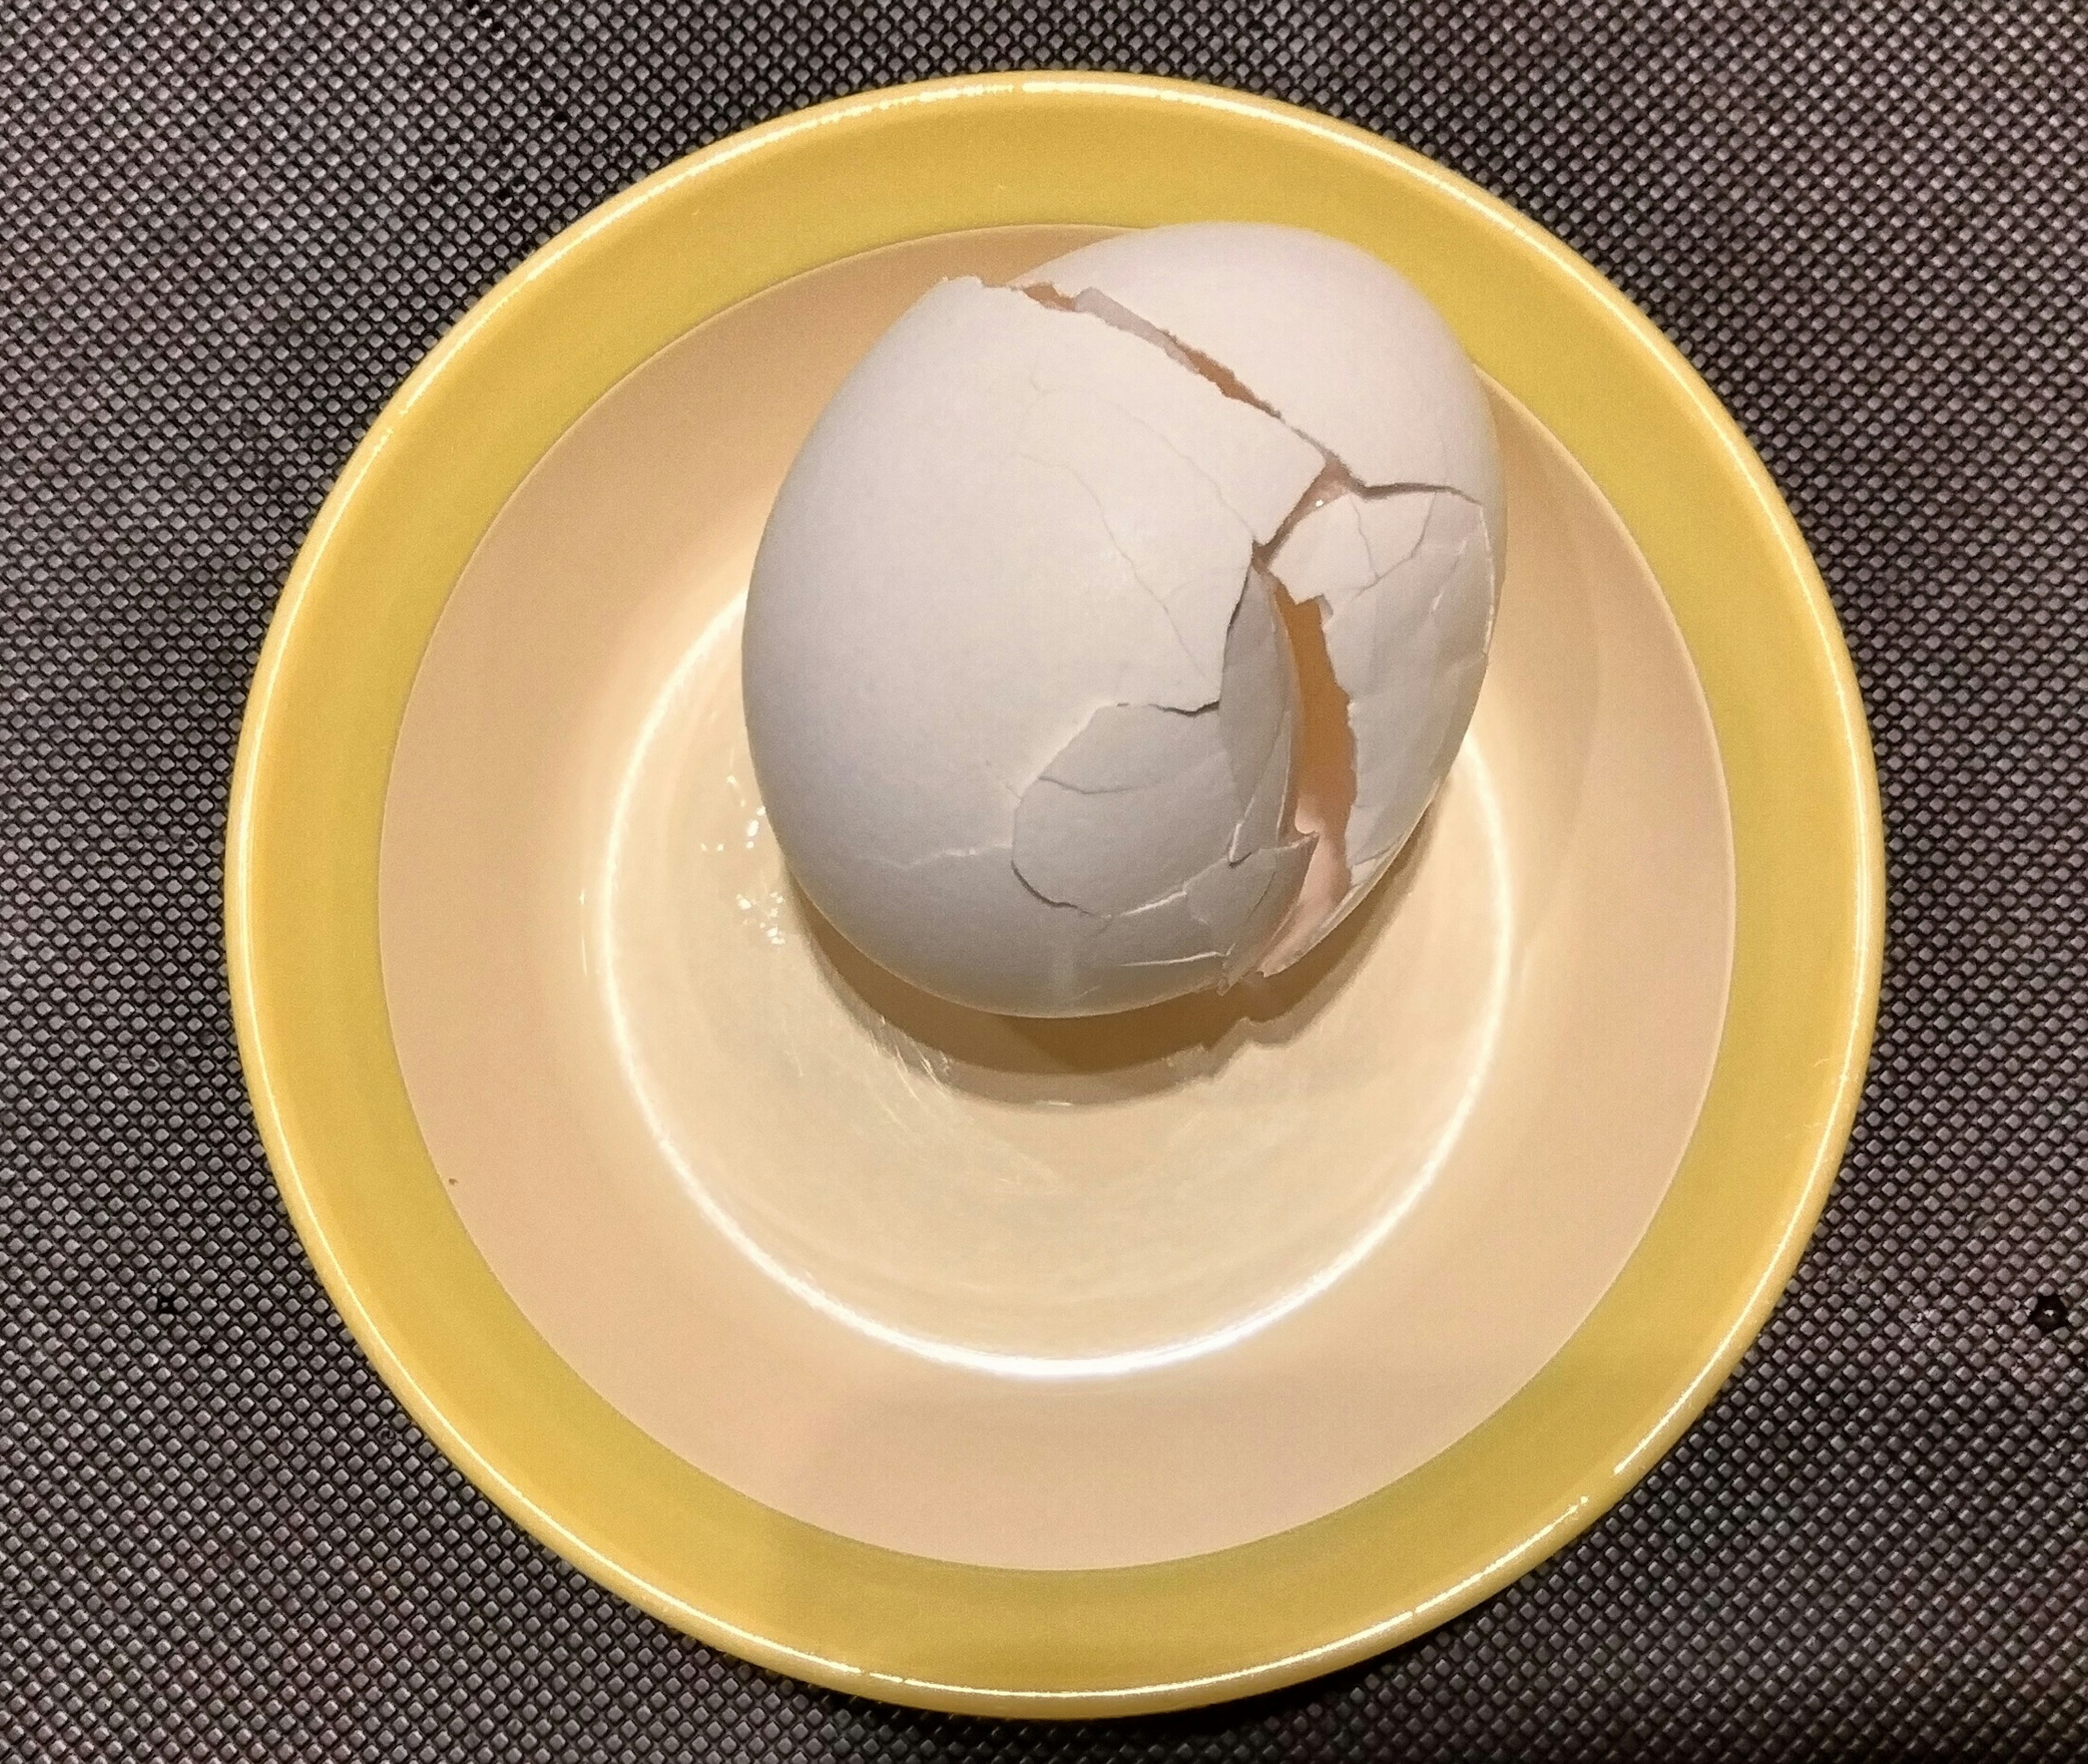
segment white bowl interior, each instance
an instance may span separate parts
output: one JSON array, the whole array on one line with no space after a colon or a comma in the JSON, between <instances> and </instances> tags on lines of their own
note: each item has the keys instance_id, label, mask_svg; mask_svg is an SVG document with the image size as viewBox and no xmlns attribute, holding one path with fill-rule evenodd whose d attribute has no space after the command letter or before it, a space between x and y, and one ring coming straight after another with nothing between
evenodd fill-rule
<instances>
[{"instance_id":1,"label":"white bowl interior","mask_svg":"<svg viewBox=\"0 0 2088 1764\"><path fill-rule=\"evenodd\" d=\"M534 1326L612 1404L698 1467L772 1507L852 1537L948 1560L1041 1569L1122 1565L1218 1549L1320 1517L1392 1481L1484 1419L1556 1351L1614 1278L1656 1210L1688 1141L1715 1057L1731 960L1734 869L1722 769L1693 669L1654 579L1598 490L1519 405L1495 394L1511 512L1508 579L1486 691L1451 781L1394 872L1336 938L1278 981L1109 1019L1032 1023L981 1015L915 993L853 952L792 892L755 793L738 707L738 616L768 502L804 431L862 350L926 286L954 272L1005 279L1095 233L1035 227L926 239L836 264L772 289L695 330L609 392L553 449L498 516L456 586L421 669L396 752L383 837L379 912L387 994L402 1068L422 1133L468 1231Z\"/></svg>"}]
</instances>

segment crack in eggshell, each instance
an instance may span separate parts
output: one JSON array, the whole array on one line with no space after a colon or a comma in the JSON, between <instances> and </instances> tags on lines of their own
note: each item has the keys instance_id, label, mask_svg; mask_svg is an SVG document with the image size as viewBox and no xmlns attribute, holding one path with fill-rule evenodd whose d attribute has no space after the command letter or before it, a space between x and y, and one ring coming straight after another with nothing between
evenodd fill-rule
<instances>
[{"instance_id":1,"label":"crack in eggshell","mask_svg":"<svg viewBox=\"0 0 2088 1764\"><path fill-rule=\"evenodd\" d=\"M1200 710L1213 703L1221 683L1209 679L1207 661L1174 610L1175 593L1157 588L1141 567L1138 557L1119 531L1102 495L1083 471L1062 459L1050 458L1025 447L1018 449L1016 456L1049 470L1064 473L1093 504L1097 516L1136 585L1161 610L1183 661L1193 670L1197 688L1192 702L1182 703L1179 688L1157 703L1157 708L1186 711Z\"/></svg>"},{"instance_id":2,"label":"crack in eggshell","mask_svg":"<svg viewBox=\"0 0 2088 1764\"><path fill-rule=\"evenodd\" d=\"M1220 695L1212 707L1188 714L1149 704L1120 704L1100 707L1025 790L1016 811L1012 861L1026 883L1044 899L1100 915L1123 914L1152 906L1179 892L1209 865L1234 862L1282 837L1295 696L1290 659L1271 587L1253 573L1242 584L1229 628ZM1156 820L1170 827L1166 841L1152 837Z\"/></svg>"},{"instance_id":3,"label":"crack in eggshell","mask_svg":"<svg viewBox=\"0 0 2088 1764\"><path fill-rule=\"evenodd\" d=\"M1224 687L1215 706L1190 716L1141 705L1106 706L1050 763L1018 807L1012 863L1039 897L1093 914L1099 922L1088 956L1097 967L1182 973L1208 966L1209 983L1227 986L1252 968L1286 916L1308 870L1317 838L1287 828L1298 690L1275 585L1257 570L1243 585L1228 637ZM1150 836L1162 797L1173 837L1162 843Z\"/></svg>"},{"instance_id":4,"label":"crack in eggshell","mask_svg":"<svg viewBox=\"0 0 2088 1764\"><path fill-rule=\"evenodd\" d=\"M1273 935L1304 875L1313 842L1309 837L1294 838L1253 851L1238 862L1222 858L1203 868L1177 891L1136 910L1100 920L1088 945L1088 955L1097 968L1208 965L1213 983L1229 984L1249 970ZM1124 953L1132 949L1145 953L1134 958Z\"/></svg>"},{"instance_id":5,"label":"crack in eggshell","mask_svg":"<svg viewBox=\"0 0 2088 1764\"><path fill-rule=\"evenodd\" d=\"M1281 424L1319 452L1324 462L1322 477L1337 488L1354 487L1359 482L1351 469L1326 445L1284 417L1222 362L1198 350L1095 288L1085 286L1072 295L1050 282L1026 279L1012 285L1051 310L1087 315L1149 345L1219 391L1226 398L1260 412ZM1323 488L1316 482L1287 512L1279 529L1288 526L1315 503Z\"/></svg>"},{"instance_id":6,"label":"crack in eggshell","mask_svg":"<svg viewBox=\"0 0 2088 1764\"><path fill-rule=\"evenodd\" d=\"M1454 751L1476 697L1491 632L1493 569L1491 550L1478 510L1461 499L1438 497L1429 513L1424 539L1362 594L1341 605L1328 621L1329 656L1350 691L1358 775L1358 803L1348 835L1352 862L1358 869L1389 858L1419 818Z\"/></svg>"},{"instance_id":7,"label":"crack in eggshell","mask_svg":"<svg viewBox=\"0 0 2088 1764\"><path fill-rule=\"evenodd\" d=\"M1303 886L1318 840L1307 833L1256 849L1238 860L1212 865L1192 880L1186 893L1190 912L1221 937L1225 927L1234 927L1222 948L1226 982L1235 981L1257 965L1277 935Z\"/></svg>"},{"instance_id":8,"label":"crack in eggshell","mask_svg":"<svg viewBox=\"0 0 2088 1764\"><path fill-rule=\"evenodd\" d=\"M929 866L948 862L971 859L1009 852L1010 848L1005 841L996 841L969 847L940 849L901 861L879 854L866 854L866 861L885 869L901 873L920 870Z\"/></svg>"},{"instance_id":9,"label":"crack in eggshell","mask_svg":"<svg viewBox=\"0 0 2088 1764\"><path fill-rule=\"evenodd\" d=\"M1044 899L1102 916L1127 912L1170 893L1195 871L1222 854L1240 816L1215 709L1187 714L1147 704L1121 704L1098 709L1024 794L1016 811L1012 863L1026 883ZM1165 822L1172 835L1163 841L1150 837L1154 825Z\"/></svg>"},{"instance_id":10,"label":"crack in eggshell","mask_svg":"<svg viewBox=\"0 0 2088 1764\"><path fill-rule=\"evenodd\" d=\"M1422 542L1433 492L1411 490L1366 498L1346 491L1319 505L1292 525L1273 550L1268 567L1294 599L1322 599L1333 611L1383 578L1395 565L1412 556Z\"/></svg>"},{"instance_id":11,"label":"crack in eggshell","mask_svg":"<svg viewBox=\"0 0 2088 1764\"><path fill-rule=\"evenodd\" d=\"M1291 802L1300 707L1296 686L1296 666L1276 590L1266 576L1256 570L1245 586L1229 645L1229 664L1241 679L1273 681L1280 690L1222 693L1217 709L1241 812L1226 854L1234 863L1283 838Z\"/></svg>"},{"instance_id":12,"label":"crack in eggshell","mask_svg":"<svg viewBox=\"0 0 2088 1764\"><path fill-rule=\"evenodd\" d=\"M1258 957L1257 966L1264 975L1279 972L1311 948L1349 896L1352 880L1345 841L1358 789L1348 697L1334 674L1326 649L1324 605L1316 600L1299 602L1286 593L1281 599L1299 687L1299 728L1289 826L1314 841L1295 898Z\"/></svg>"},{"instance_id":13,"label":"crack in eggshell","mask_svg":"<svg viewBox=\"0 0 2088 1764\"><path fill-rule=\"evenodd\" d=\"M1187 353L1221 366L1256 402L1343 463L1359 484L1447 484L1465 490L1487 509L1489 527L1500 530L1499 465L1483 392L1455 336L1418 289L1358 247L1316 233L1257 224L1213 222L1116 235L1077 249L1033 271L1022 281L1045 283L1076 304L1085 294L1107 300ZM1310 292L1310 314L1299 311L1301 290Z\"/></svg>"},{"instance_id":14,"label":"crack in eggshell","mask_svg":"<svg viewBox=\"0 0 2088 1764\"><path fill-rule=\"evenodd\" d=\"M1133 402L1126 393L1140 390L1109 373L1097 373L1097 345L1122 338L1149 350L1150 345L1086 310L1061 311L1032 301L1026 305L1044 315L1044 346L1033 369L1033 383L1042 394L1076 390L1152 436L1202 477L1256 542L1266 542L1292 511L1301 493L1323 466L1317 446L1262 408L1228 396L1224 388L1200 374L1144 376L1146 397ZM1129 353L1111 346L1106 357L1108 365L1131 359ZM1008 301L1023 298L1018 289L983 289ZM1157 353L1178 369L1182 364L1162 350ZM1170 396L1151 396L1163 385L1172 389Z\"/></svg>"}]
</instances>

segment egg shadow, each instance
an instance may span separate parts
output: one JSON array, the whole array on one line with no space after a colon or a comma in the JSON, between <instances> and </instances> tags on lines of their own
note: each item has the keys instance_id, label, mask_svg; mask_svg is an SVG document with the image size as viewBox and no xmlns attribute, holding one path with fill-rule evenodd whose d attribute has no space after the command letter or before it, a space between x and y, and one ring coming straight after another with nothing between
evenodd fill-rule
<instances>
[{"instance_id":1,"label":"egg shadow","mask_svg":"<svg viewBox=\"0 0 2088 1764\"><path fill-rule=\"evenodd\" d=\"M1295 1038L1341 992L1405 901L1432 842L1436 814L1433 807L1361 906L1307 955L1282 974L1130 1010L1082 1017L1030 1018L998 1015L960 1005L912 987L857 949L792 884L794 906L811 942L822 978L848 1017L881 1048L940 1084L991 1101L1042 1106L1087 1107L1135 1099L1214 1076L1247 1046L1283 1046Z\"/></svg>"}]
</instances>

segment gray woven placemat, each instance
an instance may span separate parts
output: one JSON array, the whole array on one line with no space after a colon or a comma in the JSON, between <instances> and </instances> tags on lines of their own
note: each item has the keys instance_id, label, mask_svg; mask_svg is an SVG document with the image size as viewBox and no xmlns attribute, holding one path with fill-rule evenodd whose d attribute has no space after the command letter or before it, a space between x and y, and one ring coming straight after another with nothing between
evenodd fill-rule
<instances>
[{"instance_id":1,"label":"gray woven placemat","mask_svg":"<svg viewBox=\"0 0 2088 1764\"><path fill-rule=\"evenodd\" d=\"M2088 1756L2088 1251L2083 1011L2088 986L2088 152L2079 136L2088 24L2068 5L1321 6L1299 0L1140 7L824 3L630 9L590 0L539 15L509 5L0 4L0 1758L7 1760L866 1758L1883 1758ZM949 71L1042 63L1176 72L1278 95L1384 131L1481 181L1580 247L1649 310L1729 401L1791 498L1841 608L1873 715L1892 833L1891 950L1874 1081L1842 1182L1794 1289L1732 1385L1675 1455L1583 1541L1494 1601L1401 1653L1288 1694L1192 1716L1080 1729L1008 1727L887 1711L767 1676L670 1633L548 1556L481 1500L408 1424L330 1313L275 1197L242 1098L220 966L218 888L221 808L246 682L280 581L329 480L396 382L481 289L554 230L646 170L742 126L849 90Z\"/></svg>"}]
</instances>

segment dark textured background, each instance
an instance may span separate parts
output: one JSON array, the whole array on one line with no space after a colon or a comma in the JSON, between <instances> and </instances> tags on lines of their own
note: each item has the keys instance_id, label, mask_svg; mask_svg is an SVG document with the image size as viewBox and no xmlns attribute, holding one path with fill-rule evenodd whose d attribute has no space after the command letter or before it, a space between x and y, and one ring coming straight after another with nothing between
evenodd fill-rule
<instances>
[{"instance_id":1,"label":"dark textured background","mask_svg":"<svg viewBox=\"0 0 2088 1764\"><path fill-rule=\"evenodd\" d=\"M580 1760L707 1757L1660 1759L2088 1756L2088 1229L2083 1222L2088 840L2088 171L2080 130L2088 22L2067 5L1324 6L1299 0L1144 7L821 3L630 10L589 0L537 17L509 6L0 4L0 1758L11 1760ZM1439 157L1557 230L1645 306L1727 399L1790 495L1841 608L1873 715L1891 831L1891 948L1874 1081L1846 1172L1795 1287L1731 1388L1671 1458L1581 1543L1479 1610L1375 1664L1257 1703L1105 1728L1012 1728L882 1710L770 1677L678 1638L594 1587L496 1514L409 1425L330 1313L275 1197L242 1098L220 961L220 819L244 688L278 585L330 479L395 383L481 290L551 233L644 171L723 134L818 99L921 75L1029 64L1140 68L1253 88L1354 119Z\"/></svg>"}]
</instances>

